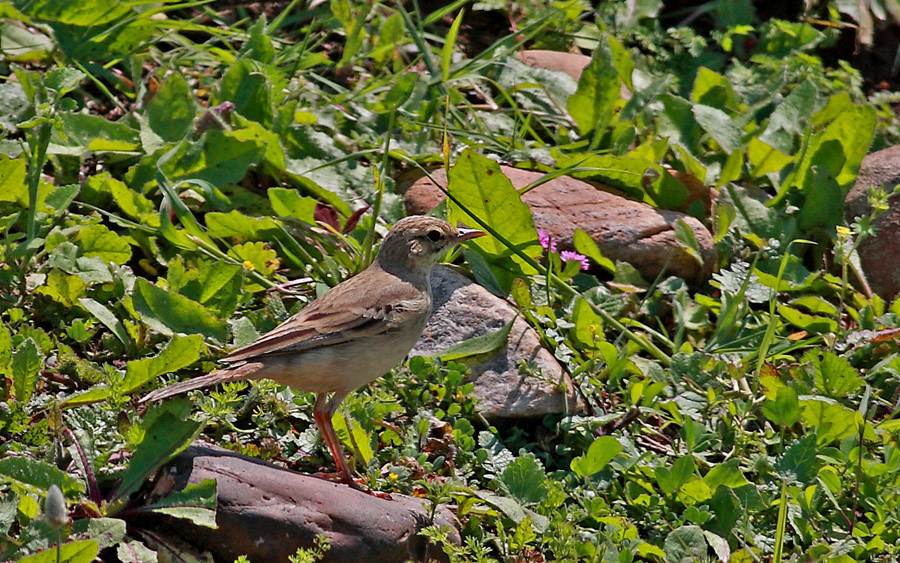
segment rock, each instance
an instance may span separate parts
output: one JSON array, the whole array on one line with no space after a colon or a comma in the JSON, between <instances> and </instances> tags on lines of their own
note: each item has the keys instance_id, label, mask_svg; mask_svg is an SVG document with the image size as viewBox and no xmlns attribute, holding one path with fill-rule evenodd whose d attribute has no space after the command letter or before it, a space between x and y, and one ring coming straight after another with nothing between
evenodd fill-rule
<instances>
[{"instance_id":1,"label":"rock","mask_svg":"<svg viewBox=\"0 0 900 563\"><path fill-rule=\"evenodd\" d=\"M874 221L873 226L877 234L862 241L858 248L861 265L871 291L888 300L892 299L900 293L900 270L897 266L900 261L900 196L895 196L889 199L889 209ZM867 188L883 184L887 191L891 191L900 181L900 145L869 154L863 159L857 180L845 199L845 218L851 222L857 217L871 213L867 197Z\"/></svg>"},{"instance_id":2,"label":"rock","mask_svg":"<svg viewBox=\"0 0 900 563\"><path fill-rule=\"evenodd\" d=\"M562 175L525 193L521 198L531 209L536 227L550 234L556 241L559 250L574 250L573 236L576 228L586 231L607 258L631 263L647 280L652 280L666 268L666 273L688 280L702 280L712 272L716 255L712 236L697 218L677 212L662 210L600 190L584 181ZM409 184L403 195L408 212L418 214L426 213L444 198L443 193L426 177L422 177ZM699 246L703 264L699 264L680 247L675 237L674 226L680 218L693 230ZM501 170L517 190L543 177L542 173L501 166ZM435 180L446 188L447 178L444 169L436 169L430 173Z\"/></svg>"},{"instance_id":3,"label":"rock","mask_svg":"<svg viewBox=\"0 0 900 563\"><path fill-rule=\"evenodd\" d=\"M428 501L395 493L390 500L380 499L342 485L296 472L212 446L195 444L174 459L157 482L157 490L165 483L173 484L176 491L210 478L217 481L217 530L166 517L155 517L144 528L159 534L173 535L212 553L218 561L233 561L243 553L253 562L286 561L300 547L311 548L316 535L323 534L332 540L323 562L364 561L368 563L398 563L446 559L441 549L428 543L418 532L425 527L434 524L450 527L450 539L459 544L458 521L450 511L442 506L436 513L434 522L430 522Z\"/></svg>"},{"instance_id":4,"label":"rock","mask_svg":"<svg viewBox=\"0 0 900 563\"><path fill-rule=\"evenodd\" d=\"M474 395L479 399L478 408L488 419L518 419L570 412L577 408L572 381L549 351L542 347L537 332L520 317L514 323L508 338L508 346L486 359L467 362L472 371L471 380L475 386ZM432 273L433 301L432 315L422 336L409 355L430 356L470 338L498 330L517 315L514 308L464 276L446 267L436 267ZM530 365L525 374L519 372L523 360ZM559 391L560 382L565 386L566 392Z\"/></svg>"}]
</instances>

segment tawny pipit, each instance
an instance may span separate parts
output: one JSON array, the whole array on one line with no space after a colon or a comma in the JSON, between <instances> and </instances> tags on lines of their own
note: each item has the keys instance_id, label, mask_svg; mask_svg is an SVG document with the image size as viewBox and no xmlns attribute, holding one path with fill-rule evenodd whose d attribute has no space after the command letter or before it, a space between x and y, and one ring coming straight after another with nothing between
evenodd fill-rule
<instances>
[{"instance_id":1,"label":"tawny pipit","mask_svg":"<svg viewBox=\"0 0 900 563\"><path fill-rule=\"evenodd\" d=\"M353 480L331 421L340 403L349 392L376 379L401 362L421 335L430 314L432 300L430 270L450 248L464 241L484 235L482 231L455 228L443 220L424 216L411 216L398 221L387 234L372 265L356 276L337 285L298 313L254 342L222 358L227 368L148 393L141 402L153 401L219 383L238 380L268 378L298 390L317 393L317 399L313 411L315 421L332 454L343 481L354 488L359 488Z\"/></svg>"}]
</instances>

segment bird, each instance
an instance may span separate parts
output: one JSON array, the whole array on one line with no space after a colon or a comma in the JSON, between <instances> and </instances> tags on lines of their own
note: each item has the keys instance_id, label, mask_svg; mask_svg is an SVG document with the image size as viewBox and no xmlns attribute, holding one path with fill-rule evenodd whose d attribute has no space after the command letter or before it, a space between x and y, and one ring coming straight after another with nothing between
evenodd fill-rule
<instances>
[{"instance_id":1,"label":"bird","mask_svg":"<svg viewBox=\"0 0 900 563\"><path fill-rule=\"evenodd\" d=\"M377 379L402 362L421 335L430 316L432 304L431 270L450 249L466 241L486 235L484 231L455 227L440 218L416 215L398 220L385 236L373 262L365 270L335 286L272 330L251 343L232 352L219 361L226 366L216 371L153 391L141 398L140 403L148 403L225 382L266 378L300 391L317 393L312 415L338 469L340 481L355 489L374 494L353 479L331 421L341 402L350 392Z\"/></svg>"}]
</instances>

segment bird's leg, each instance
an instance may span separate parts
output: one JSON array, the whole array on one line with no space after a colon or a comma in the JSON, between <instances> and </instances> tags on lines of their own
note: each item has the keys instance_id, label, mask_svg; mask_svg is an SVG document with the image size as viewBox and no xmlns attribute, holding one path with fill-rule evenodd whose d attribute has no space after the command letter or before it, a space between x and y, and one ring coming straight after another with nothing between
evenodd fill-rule
<instances>
[{"instance_id":1,"label":"bird's leg","mask_svg":"<svg viewBox=\"0 0 900 563\"><path fill-rule=\"evenodd\" d=\"M330 451L336 464L337 468L340 473L341 481L351 486L355 484L341 448L340 442L333 427L332 418L340 402L344 397L344 395L335 395L332 400L326 402L327 394L322 393L317 396L317 400L313 409L314 419L321 432L322 436Z\"/></svg>"},{"instance_id":2,"label":"bird's leg","mask_svg":"<svg viewBox=\"0 0 900 563\"><path fill-rule=\"evenodd\" d=\"M333 457L340 474L341 481L352 488L383 499L390 499L390 495L369 489L354 480L342 451L340 441L333 427L332 419L340 403L347 394L336 394L326 403L327 394L323 393L318 395L313 411L315 421Z\"/></svg>"}]
</instances>

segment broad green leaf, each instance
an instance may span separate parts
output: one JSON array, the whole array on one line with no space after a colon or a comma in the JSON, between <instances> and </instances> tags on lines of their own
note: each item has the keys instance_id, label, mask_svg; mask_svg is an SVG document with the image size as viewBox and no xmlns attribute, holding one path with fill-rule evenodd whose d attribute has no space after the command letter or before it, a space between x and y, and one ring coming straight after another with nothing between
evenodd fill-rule
<instances>
[{"instance_id":1,"label":"broad green leaf","mask_svg":"<svg viewBox=\"0 0 900 563\"><path fill-rule=\"evenodd\" d=\"M270 84L265 73L258 71L256 63L246 58L241 58L236 61L220 80L219 89L211 102L212 106L227 102L233 103L235 112L248 119L259 123L265 126L270 126L272 122L273 110L271 100Z\"/></svg>"},{"instance_id":2,"label":"broad green leaf","mask_svg":"<svg viewBox=\"0 0 900 563\"><path fill-rule=\"evenodd\" d=\"M127 346L131 345L131 341L125 328L119 319L104 305L90 298L82 298L78 300L80 304L109 329L121 342Z\"/></svg>"},{"instance_id":3,"label":"broad green leaf","mask_svg":"<svg viewBox=\"0 0 900 563\"><path fill-rule=\"evenodd\" d=\"M763 403L762 410L764 415L775 424L781 426L790 427L800 419L800 406L797 394L792 388L785 386L778 388L775 400L767 400Z\"/></svg>"},{"instance_id":4,"label":"broad green leaf","mask_svg":"<svg viewBox=\"0 0 900 563\"><path fill-rule=\"evenodd\" d=\"M758 178L773 172L779 172L794 159L769 145L757 137L752 137L748 143L747 151L750 164L749 171L751 177Z\"/></svg>"},{"instance_id":5,"label":"broad green leaf","mask_svg":"<svg viewBox=\"0 0 900 563\"><path fill-rule=\"evenodd\" d=\"M816 388L829 397L836 399L841 399L863 386L865 382L858 374L846 358L838 356L829 350L820 351L814 350L807 353L803 358L803 362L811 362L812 368L814 372Z\"/></svg>"},{"instance_id":6,"label":"broad green leaf","mask_svg":"<svg viewBox=\"0 0 900 563\"><path fill-rule=\"evenodd\" d=\"M150 327L164 334L171 335L176 333L187 334L200 334L221 344L227 341L227 324L218 318L202 305L184 296L167 291L152 284L142 278L138 278L134 286L133 295L133 305L135 310Z\"/></svg>"},{"instance_id":7,"label":"broad green leaf","mask_svg":"<svg viewBox=\"0 0 900 563\"><path fill-rule=\"evenodd\" d=\"M654 473L658 484L665 494L670 495L677 491L681 486L690 480L693 476L695 467L693 459L690 455L679 457L669 468L661 464L654 469Z\"/></svg>"},{"instance_id":8,"label":"broad green leaf","mask_svg":"<svg viewBox=\"0 0 900 563\"><path fill-rule=\"evenodd\" d=\"M700 67L695 78L691 99L696 104L700 104L721 110L737 111L739 107L735 93L731 83L727 78L716 72L705 67Z\"/></svg>"},{"instance_id":9,"label":"broad green leaf","mask_svg":"<svg viewBox=\"0 0 900 563\"><path fill-rule=\"evenodd\" d=\"M94 539L88 540L79 540L63 543L59 549L59 558L55 548L49 548L37 553L19 559L19 563L92 563L95 559L99 551L99 545Z\"/></svg>"},{"instance_id":10,"label":"broad green leaf","mask_svg":"<svg viewBox=\"0 0 900 563\"><path fill-rule=\"evenodd\" d=\"M10 364L12 357L12 341L9 331L4 324L0 321L0 376L6 376L10 375Z\"/></svg>"},{"instance_id":11,"label":"broad green leaf","mask_svg":"<svg viewBox=\"0 0 900 563\"><path fill-rule=\"evenodd\" d=\"M838 404L815 399L800 401L803 424L808 428L814 428L818 438L816 443L820 446L825 445L841 439L856 432L858 428L856 421L857 412Z\"/></svg>"},{"instance_id":12,"label":"broad green leaf","mask_svg":"<svg viewBox=\"0 0 900 563\"><path fill-rule=\"evenodd\" d=\"M165 79L147 105L146 109L150 127L159 137L168 142L175 142L185 137L192 129L196 115L196 107L188 85L186 81L180 72L173 72Z\"/></svg>"},{"instance_id":13,"label":"broad green leaf","mask_svg":"<svg viewBox=\"0 0 900 563\"><path fill-rule=\"evenodd\" d=\"M701 527L694 525L687 525L675 529L666 536L663 546L666 556L666 561L673 563L693 563L697 561L703 561L707 560L707 543Z\"/></svg>"},{"instance_id":14,"label":"broad green leaf","mask_svg":"<svg viewBox=\"0 0 900 563\"><path fill-rule=\"evenodd\" d=\"M707 502L712 497L713 491L705 481L699 478L693 477L679 487L676 497L678 501L687 505L695 505Z\"/></svg>"},{"instance_id":15,"label":"broad green leaf","mask_svg":"<svg viewBox=\"0 0 900 563\"><path fill-rule=\"evenodd\" d=\"M67 210L69 206L79 194L80 190L80 186L76 184L67 185L56 187L48 194L43 203L47 211L56 216L60 215Z\"/></svg>"},{"instance_id":16,"label":"broad green leaf","mask_svg":"<svg viewBox=\"0 0 900 563\"><path fill-rule=\"evenodd\" d=\"M267 217L249 217L236 210L232 210L228 213L212 212L206 214L205 219L208 232L210 236L223 239L254 240L260 240L265 241L273 239L278 227L274 220Z\"/></svg>"},{"instance_id":17,"label":"broad green leaf","mask_svg":"<svg viewBox=\"0 0 900 563\"><path fill-rule=\"evenodd\" d=\"M506 490L512 498L525 505L541 503L546 497L548 492L547 478L543 468L533 455L521 455L511 462L500 476L500 480Z\"/></svg>"},{"instance_id":18,"label":"broad green leaf","mask_svg":"<svg viewBox=\"0 0 900 563\"><path fill-rule=\"evenodd\" d=\"M574 328L573 332L576 341L587 349L591 349L596 348L599 343L604 341L603 330L603 323L602 319L581 296L576 299L573 315Z\"/></svg>"},{"instance_id":19,"label":"broad green leaf","mask_svg":"<svg viewBox=\"0 0 900 563\"><path fill-rule=\"evenodd\" d=\"M76 301L85 293L85 285L81 278L77 276L67 274L61 270L54 268L48 274L44 284L35 289L35 293L46 296L68 307L73 306Z\"/></svg>"},{"instance_id":20,"label":"broad green leaf","mask_svg":"<svg viewBox=\"0 0 900 563\"><path fill-rule=\"evenodd\" d=\"M843 196L841 188L829 169L820 165L815 165L812 174L813 180L803 201L800 211L800 226L803 230L808 231L818 228L831 229L844 222L843 209ZM842 159L842 155L835 155L836 160Z\"/></svg>"},{"instance_id":21,"label":"broad green leaf","mask_svg":"<svg viewBox=\"0 0 900 563\"><path fill-rule=\"evenodd\" d=\"M798 483L806 485L812 482L816 477L818 469L817 455L818 451L816 433L811 433L790 445L776 461L775 468L778 474L789 483Z\"/></svg>"},{"instance_id":22,"label":"broad green leaf","mask_svg":"<svg viewBox=\"0 0 900 563\"><path fill-rule=\"evenodd\" d=\"M0 154L0 202L18 202L23 205L27 202L28 196L28 189L26 179L26 164L24 159L13 159L4 154Z\"/></svg>"},{"instance_id":23,"label":"broad green leaf","mask_svg":"<svg viewBox=\"0 0 900 563\"><path fill-rule=\"evenodd\" d=\"M760 141L786 154L792 152L794 136L801 134L811 114L811 110L817 106L818 100L818 92L811 79L807 79L799 85L777 105L769 118L769 122L765 131L760 137Z\"/></svg>"},{"instance_id":24,"label":"broad green leaf","mask_svg":"<svg viewBox=\"0 0 900 563\"><path fill-rule=\"evenodd\" d=\"M269 278L278 268L280 264L276 252L263 242L249 242L233 246L228 250L228 255L240 261L246 269L248 268L260 273L264 277ZM256 283L251 282L244 287L248 291L262 291L264 287ZM240 286L236 287L239 291Z\"/></svg>"},{"instance_id":25,"label":"broad green leaf","mask_svg":"<svg viewBox=\"0 0 900 563\"><path fill-rule=\"evenodd\" d=\"M584 477L589 477L603 470L610 461L616 457L622 450L622 446L617 439L611 436L601 436L594 441L584 455L575 457L570 464L570 468L578 475Z\"/></svg>"},{"instance_id":26,"label":"broad green leaf","mask_svg":"<svg viewBox=\"0 0 900 563\"><path fill-rule=\"evenodd\" d=\"M693 258L696 262L698 267L702 268L704 262L694 230L687 224L683 218L679 218L675 223L674 228L675 238L681 250Z\"/></svg>"},{"instance_id":27,"label":"broad green leaf","mask_svg":"<svg viewBox=\"0 0 900 563\"><path fill-rule=\"evenodd\" d=\"M134 511L141 512L155 512L190 521L195 525L216 529L216 504L217 482L213 479L207 479L199 483L187 485L184 489L173 493L155 502L140 506Z\"/></svg>"},{"instance_id":28,"label":"broad green leaf","mask_svg":"<svg viewBox=\"0 0 900 563\"><path fill-rule=\"evenodd\" d=\"M507 345L510 332L515 320L515 318L496 331L486 334L468 339L434 355L445 362L478 355L494 353Z\"/></svg>"},{"instance_id":29,"label":"broad green leaf","mask_svg":"<svg viewBox=\"0 0 900 563\"><path fill-rule=\"evenodd\" d=\"M23 486L31 492L43 495L54 484L58 485L66 496L76 496L84 492L84 488L81 482L54 466L45 462L22 457L7 457L0 460L0 479Z\"/></svg>"},{"instance_id":30,"label":"broad green leaf","mask_svg":"<svg viewBox=\"0 0 900 563\"><path fill-rule=\"evenodd\" d=\"M184 337L176 335L159 354L153 357L129 361L127 365L123 384L125 393L129 393L138 389L151 380L161 375L174 372L190 365L199 359L200 353L203 347L203 338L199 335L193 335Z\"/></svg>"},{"instance_id":31,"label":"broad green leaf","mask_svg":"<svg viewBox=\"0 0 900 563\"><path fill-rule=\"evenodd\" d=\"M548 528L550 523L548 518L527 508L512 498L496 494L486 490L477 490L473 492L477 497L498 510L517 524L521 522L526 518L530 518L536 530L543 532Z\"/></svg>"},{"instance_id":32,"label":"broad green leaf","mask_svg":"<svg viewBox=\"0 0 900 563\"><path fill-rule=\"evenodd\" d=\"M585 231L576 228L573 237L573 243L577 252L586 256L594 262L606 270L611 273L615 271L615 265L613 261L603 255L596 243Z\"/></svg>"},{"instance_id":33,"label":"broad green leaf","mask_svg":"<svg viewBox=\"0 0 900 563\"><path fill-rule=\"evenodd\" d=\"M619 78L617 70L613 65L612 54L606 42L600 42L595 50L590 64L583 70L578 83L577 91L568 98L567 107L569 113L578 126L581 135L586 135L595 130L602 131L611 123L616 105L621 99Z\"/></svg>"},{"instance_id":34,"label":"broad green leaf","mask_svg":"<svg viewBox=\"0 0 900 563\"><path fill-rule=\"evenodd\" d=\"M279 172L284 172L286 169L286 162L285 151L282 145L282 137L257 122L244 119L241 115L234 116L234 121L240 124L240 128L236 128L233 132L236 139L262 143L266 150L264 156L265 162Z\"/></svg>"},{"instance_id":35,"label":"broad green leaf","mask_svg":"<svg viewBox=\"0 0 900 563\"><path fill-rule=\"evenodd\" d=\"M715 187L718 189L727 183L736 181L741 178L744 162L744 153L740 150L734 150L728 157L716 182Z\"/></svg>"},{"instance_id":36,"label":"broad green leaf","mask_svg":"<svg viewBox=\"0 0 900 563\"><path fill-rule=\"evenodd\" d=\"M55 130L51 137L50 153L77 156L81 156L90 152L123 152L132 153L140 150L141 146L139 131L119 122L110 121L101 116L77 113L64 113L60 115L60 133Z\"/></svg>"},{"instance_id":37,"label":"broad green leaf","mask_svg":"<svg viewBox=\"0 0 900 563\"><path fill-rule=\"evenodd\" d=\"M124 502L162 465L189 446L202 430L203 424L192 420L181 419L170 412L164 412L151 422L121 478L119 486L110 502L114 506L119 502Z\"/></svg>"},{"instance_id":38,"label":"broad green leaf","mask_svg":"<svg viewBox=\"0 0 900 563\"><path fill-rule=\"evenodd\" d=\"M52 0L35 0L37 1L23 3L22 9L25 14L33 18L47 21L82 27L102 26L135 14L127 4L122 4L113 0L93 0L75 3L59 2Z\"/></svg>"},{"instance_id":39,"label":"broad green leaf","mask_svg":"<svg viewBox=\"0 0 900 563\"><path fill-rule=\"evenodd\" d=\"M833 319L820 316L809 315L792 308L785 305L778 305L778 314L785 320L798 327L809 332L819 334L827 333L836 331L838 327L837 322Z\"/></svg>"},{"instance_id":40,"label":"broad green leaf","mask_svg":"<svg viewBox=\"0 0 900 563\"><path fill-rule=\"evenodd\" d=\"M89 257L98 256L106 262L111 262L120 265L129 261L131 257L131 248L126 239L120 236L103 225L95 224L79 230L75 240L85 256Z\"/></svg>"},{"instance_id":41,"label":"broad green leaf","mask_svg":"<svg viewBox=\"0 0 900 563\"><path fill-rule=\"evenodd\" d=\"M714 492L720 485L733 489L743 487L749 483L742 473L739 468L740 459L731 457L728 461L714 465L707 474L703 477L704 482L709 486L710 490Z\"/></svg>"},{"instance_id":42,"label":"broad green leaf","mask_svg":"<svg viewBox=\"0 0 900 563\"><path fill-rule=\"evenodd\" d=\"M43 361L42 357L34 340L30 336L19 344L12 356L11 366L13 389L16 399L22 403L27 403L32 396L38 381L38 377Z\"/></svg>"},{"instance_id":43,"label":"broad green leaf","mask_svg":"<svg viewBox=\"0 0 900 563\"><path fill-rule=\"evenodd\" d=\"M532 258L539 256L541 251L530 210L494 161L490 160L470 148L462 153L449 174L448 189L449 196L448 215L451 225L460 222L470 227L490 226L512 247ZM514 254L510 248L495 236L485 236L474 240L468 245L479 248L486 257L506 291L516 274L534 274L534 270L524 259Z\"/></svg>"},{"instance_id":44,"label":"broad green leaf","mask_svg":"<svg viewBox=\"0 0 900 563\"><path fill-rule=\"evenodd\" d=\"M236 183L243 179L250 167L260 163L266 152L266 146L258 139L243 140L237 137L234 132L210 129L198 141L184 142L177 146L172 156L160 165L161 172L172 182L189 179L204 180L217 187L229 183Z\"/></svg>"},{"instance_id":45,"label":"broad green leaf","mask_svg":"<svg viewBox=\"0 0 900 563\"><path fill-rule=\"evenodd\" d=\"M735 151L740 145L741 141L741 132L739 128L734 125L728 115L724 112L718 109L700 104L694 104L692 108L692 112L697 122L707 133L714 140L728 153Z\"/></svg>"},{"instance_id":46,"label":"broad green leaf","mask_svg":"<svg viewBox=\"0 0 900 563\"><path fill-rule=\"evenodd\" d=\"M84 537L92 538L98 541L100 549L115 547L120 542L124 539L127 534L126 522L122 519L99 517L101 518L84 518L76 520L72 524L72 533Z\"/></svg>"},{"instance_id":47,"label":"broad green leaf","mask_svg":"<svg viewBox=\"0 0 900 563\"><path fill-rule=\"evenodd\" d=\"M276 215L284 217L292 217L310 225L315 225L315 220L314 215L316 203L315 198L300 196L296 190L281 188L269 188L267 193L273 209Z\"/></svg>"}]
</instances>

